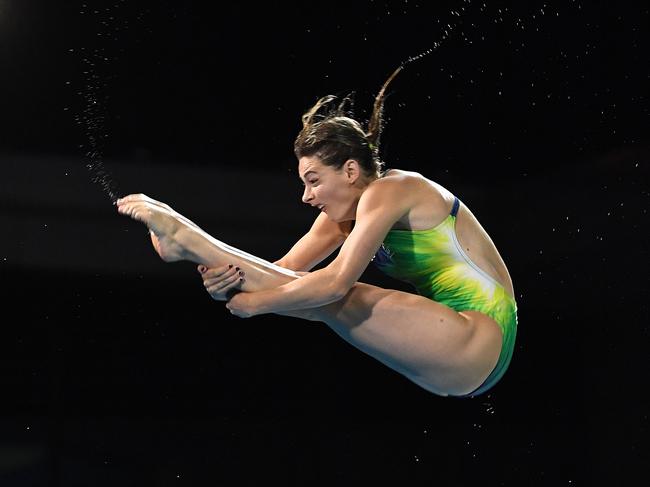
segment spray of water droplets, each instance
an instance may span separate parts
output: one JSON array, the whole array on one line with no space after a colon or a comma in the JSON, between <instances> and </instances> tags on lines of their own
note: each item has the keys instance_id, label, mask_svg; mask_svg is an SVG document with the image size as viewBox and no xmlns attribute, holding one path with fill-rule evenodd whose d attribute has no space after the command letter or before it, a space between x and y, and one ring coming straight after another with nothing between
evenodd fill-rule
<instances>
[{"instance_id":1,"label":"spray of water droplets","mask_svg":"<svg viewBox=\"0 0 650 487\"><path fill-rule=\"evenodd\" d=\"M476 41L482 42L486 40L485 35L479 31L480 26L475 24L470 20L464 23L466 17L472 15L471 10L477 10L481 14L489 17L489 23L502 24L512 23L518 31L530 30L536 32L541 32L538 24L540 18L548 14L544 9L551 10L546 5L531 12L528 17L518 17L507 7L492 7L484 2L472 4L472 0L462 0L461 6L450 11L448 20L437 19L437 23L441 25L442 33L438 41L433 42L431 47L418 54L409 57L400 64L402 68L412 63L420 60L432 54L455 34L460 36L465 44L471 45ZM521 45L513 46L514 51L518 52L525 47L525 43L521 41ZM474 31L477 36L473 41L470 31ZM558 16L559 12L553 12Z\"/></svg>"},{"instance_id":2,"label":"spray of water droplets","mask_svg":"<svg viewBox=\"0 0 650 487\"><path fill-rule=\"evenodd\" d=\"M118 198L118 192L117 185L106 168L103 157L105 142L108 136L105 124L106 118L105 113L108 97L105 93L108 76L108 69L104 69L103 75L102 68L107 68L111 60L107 52L106 40L117 40L117 32L122 28L116 24L116 18L113 14L113 8L119 8L119 4L99 10L91 8L86 4L82 4L79 14L91 19L97 26L96 35L97 39L95 47L90 48L70 49L70 52L80 52L83 65L83 88L76 93L83 98L83 106L80 113L74 119L84 132L86 143L79 146L84 153L86 167L92 176L92 181L100 186L114 204Z\"/></svg>"},{"instance_id":3,"label":"spray of water droplets","mask_svg":"<svg viewBox=\"0 0 650 487\"><path fill-rule=\"evenodd\" d=\"M85 156L85 164L92 176L92 180L95 184L99 184L102 189L109 197L112 203L115 203L118 197L117 186L105 167L102 155L106 136L104 126L105 117L103 113L103 104L98 102L95 89L97 85L88 83L82 94L85 102L85 106L79 119L80 124L83 126L87 140ZM98 78L95 74L91 78Z\"/></svg>"},{"instance_id":4,"label":"spray of water droplets","mask_svg":"<svg viewBox=\"0 0 650 487\"><path fill-rule=\"evenodd\" d=\"M405 67L405 66L421 59L431 54L441 46L451 35L458 27L462 20L462 16L466 11L465 5L469 6L471 4L471 0L463 0L464 5L459 8L460 12L456 10L451 10L450 14L458 19L455 22L451 23L451 21L444 26L442 35L439 41L434 42L432 46L426 50L414 56L409 56L406 60L401 63L401 67ZM463 37L465 37L463 32Z\"/></svg>"}]
</instances>

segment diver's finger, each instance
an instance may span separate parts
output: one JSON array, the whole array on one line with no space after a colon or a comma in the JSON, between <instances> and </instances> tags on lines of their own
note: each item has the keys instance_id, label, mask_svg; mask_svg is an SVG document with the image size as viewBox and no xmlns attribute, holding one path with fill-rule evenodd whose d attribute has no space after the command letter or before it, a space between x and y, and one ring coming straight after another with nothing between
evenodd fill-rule
<instances>
[{"instance_id":1,"label":"diver's finger","mask_svg":"<svg viewBox=\"0 0 650 487\"><path fill-rule=\"evenodd\" d=\"M232 269L230 272L224 275L214 278L204 278L204 286L211 287L220 284L226 284L237 280L237 278L243 277L243 273L241 276L238 272L232 272Z\"/></svg>"},{"instance_id":2,"label":"diver's finger","mask_svg":"<svg viewBox=\"0 0 650 487\"><path fill-rule=\"evenodd\" d=\"M211 278L209 279L217 278L221 276L225 276L228 272L235 272L239 271L239 267L235 266L231 264L221 266L212 268L208 268L203 274L204 278Z\"/></svg>"}]
</instances>

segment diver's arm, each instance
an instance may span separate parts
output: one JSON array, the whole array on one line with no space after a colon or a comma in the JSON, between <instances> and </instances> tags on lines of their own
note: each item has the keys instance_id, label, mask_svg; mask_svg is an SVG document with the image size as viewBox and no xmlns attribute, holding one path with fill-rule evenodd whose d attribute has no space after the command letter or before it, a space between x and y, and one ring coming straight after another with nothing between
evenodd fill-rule
<instances>
[{"instance_id":1,"label":"diver's arm","mask_svg":"<svg viewBox=\"0 0 650 487\"><path fill-rule=\"evenodd\" d=\"M342 245L349 233L351 222L337 223L332 221L325 213L321 212L317 217L309 231L290 249L288 253L276 262L276 265L297 271L308 271L326 258Z\"/></svg>"}]
</instances>

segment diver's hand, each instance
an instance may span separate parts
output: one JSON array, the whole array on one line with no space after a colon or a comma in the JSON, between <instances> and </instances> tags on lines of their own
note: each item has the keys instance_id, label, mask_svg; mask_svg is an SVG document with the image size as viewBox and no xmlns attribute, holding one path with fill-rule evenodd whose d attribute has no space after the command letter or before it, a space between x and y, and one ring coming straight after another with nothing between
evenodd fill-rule
<instances>
[{"instance_id":1,"label":"diver's hand","mask_svg":"<svg viewBox=\"0 0 650 487\"><path fill-rule=\"evenodd\" d=\"M254 304L254 295L257 293L251 293L244 292L233 295L227 302L226 307L232 314L241 318L246 318L254 316L259 313L258 312Z\"/></svg>"},{"instance_id":2,"label":"diver's hand","mask_svg":"<svg viewBox=\"0 0 650 487\"><path fill-rule=\"evenodd\" d=\"M244 276L244 272L234 265L226 265L213 268L208 268L203 265L199 265L198 270L202 277L204 286L213 299L219 301L226 301L231 297L233 293L239 290L245 281Z\"/></svg>"},{"instance_id":3,"label":"diver's hand","mask_svg":"<svg viewBox=\"0 0 650 487\"><path fill-rule=\"evenodd\" d=\"M173 210L167 205L142 194L133 194L117 200L116 204L119 213L123 214L143 223L149 228L153 245L156 251L165 262L172 262L187 259L187 253L185 249L179 242L177 238L179 231L196 231L184 217Z\"/></svg>"}]
</instances>

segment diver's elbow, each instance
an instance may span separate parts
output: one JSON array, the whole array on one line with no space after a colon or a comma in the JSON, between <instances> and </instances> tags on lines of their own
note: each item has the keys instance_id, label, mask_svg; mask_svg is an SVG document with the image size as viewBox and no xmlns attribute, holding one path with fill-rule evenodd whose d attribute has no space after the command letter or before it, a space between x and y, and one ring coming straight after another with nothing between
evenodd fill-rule
<instances>
[{"instance_id":1,"label":"diver's elbow","mask_svg":"<svg viewBox=\"0 0 650 487\"><path fill-rule=\"evenodd\" d=\"M353 285L346 282L334 282L332 288L332 296L336 302L337 301L345 297L349 292Z\"/></svg>"}]
</instances>

